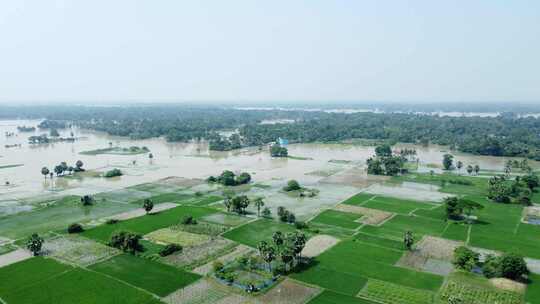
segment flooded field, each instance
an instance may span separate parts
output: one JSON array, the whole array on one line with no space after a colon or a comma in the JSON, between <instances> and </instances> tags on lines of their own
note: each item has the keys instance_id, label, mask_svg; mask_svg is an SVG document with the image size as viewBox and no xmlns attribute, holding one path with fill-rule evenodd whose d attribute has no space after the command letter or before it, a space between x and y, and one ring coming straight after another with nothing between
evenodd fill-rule
<instances>
[{"instance_id":1,"label":"flooded field","mask_svg":"<svg viewBox=\"0 0 540 304\"><path fill-rule=\"evenodd\" d=\"M61 137L69 137L72 132L77 141L35 145L28 144L28 136L48 133L46 129L33 132L18 132L17 126L37 126L39 121L12 120L0 122L0 216L32 210L34 201L66 195L81 195L109 191L149 182L171 176L204 179L210 175L215 175L224 170L246 171L252 174L254 182L268 187L250 190L251 194L268 197L269 205L284 204L291 209L307 216L316 210L333 204L337 201L367 188L372 192L387 195L407 193L421 196L425 200L437 201L442 198L435 188L418 188L415 184L396 186L385 185L385 178L368 176L363 169L366 159L373 155L374 147L349 144L289 144L289 154L295 158L271 158L266 149L250 148L227 152L209 151L207 142L170 143L161 138L138 140L112 136L102 133L74 128L59 131ZM394 149L411 148L417 149L419 161L419 171L437 171L443 155L448 152L446 147L432 145L426 147L400 143ZM276 191L290 179L296 179L305 186L320 189L320 195L309 202L298 204L298 199ZM81 160L88 171L75 177L44 178L40 169L45 166L51 170L62 161L74 166L76 160ZM484 170L502 170L506 158L500 158L454 153L455 157L466 165L477 164ZM148 148L150 152L133 154L106 154L84 155L80 152L114 147L129 148L133 146ZM97 175L113 168L119 168L125 175L115 178L102 178ZM198 191L208 186L200 185ZM9 137L6 133L14 133Z\"/></svg>"}]
</instances>

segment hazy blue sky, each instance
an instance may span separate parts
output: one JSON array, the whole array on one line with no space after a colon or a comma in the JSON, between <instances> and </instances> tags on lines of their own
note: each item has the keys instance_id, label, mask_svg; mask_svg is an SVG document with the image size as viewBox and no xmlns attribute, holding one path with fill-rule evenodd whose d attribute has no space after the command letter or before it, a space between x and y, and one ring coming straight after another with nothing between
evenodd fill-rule
<instances>
[{"instance_id":1,"label":"hazy blue sky","mask_svg":"<svg viewBox=\"0 0 540 304\"><path fill-rule=\"evenodd\" d=\"M157 100L162 101L238 100L359 101L540 101L540 1L478 0L451 1L317 0L296 1L292 0L245 1L227 0L207 1L203 0L181 1L91 0L51 1L0 0L0 101L83 101Z\"/></svg>"}]
</instances>

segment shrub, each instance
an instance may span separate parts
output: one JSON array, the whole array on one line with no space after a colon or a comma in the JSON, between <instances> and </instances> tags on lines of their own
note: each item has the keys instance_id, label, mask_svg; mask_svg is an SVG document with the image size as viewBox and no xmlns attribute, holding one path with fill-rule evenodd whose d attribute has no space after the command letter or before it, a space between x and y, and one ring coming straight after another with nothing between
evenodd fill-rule
<instances>
[{"instance_id":1,"label":"shrub","mask_svg":"<svg viewBox=\"0 0 540 304\"><path fill-rule=\"evenodd\" d=\"M479 263L479 254L475 252L464 246L459 246L454 251L454 258L452 262L456 267L464 270L471 271L475 265Z\"/></svg>"},{"instance_id":2,"label":"shrub","mask_svg":"<svg viewBox=\"0 0 540 304\"><path fill-rule=\"evenodd\" d=\"M283 189L283 190L287 192L292 191L300 190L301 188L300 184L295 180L289 180L287 184Z\"/></svg>"},{"instance_id":3,"label":"shrub","mask_svg":"<svg viewBox=\"0 0 540 304\"><path fill-rule=\"evenodd\" d=\"M267 207L265 207L262 212L262 216L266 218L270 218L271 216L271 210Z\"/></svg>"},{"instance_id":4,"label":"shrub","mask_svg":"<svg viewBox=\"0 0 540 304\"><path fill-rule=\"evenodd\" d=\"M305 229L309 228L308 227L308 224L302 221L296 221L295 224L295 228L300 230Z\"/></svg>"},{"instance_id":5,"label":"shrub","mask_svg":"<svg viewBox=\"0 0 540 304\"><path fill-rule=\"evenodd\" d=\"M223 263L219 261L215 261L213 264L213 271L217 273L220 272L222 272L224 267Z\"/></svg>"},{"instance_id":6,"label":"shrub","mask_svg":"<svg viewBox=\"0 0 540 304\"><path fill-rule=\"evenodd\" d=\"M180 245L176 244L169 244L160 250L159 255L162 257L164 257L172 254L176 252L184 250L182 249L184 248Z\"/></svg>"},{"instance_id":7,"label":"shrub","mask_svg":"<svg viewBox=\"0 0 540 304\"><path fill-rule=\"evenodd\" d=\"M181 224L186 225L196 225L197 223L197 221L191 215L187 215L181 220Z\"/></svg>"},{"instance_id":8,"label":"shrub","mask_svg":"<svg viewBox=\"0 0 540 304\"><path fill-rule=\"evenodd\" d=\"M69 225L67 231L71 234L76 233L80 233L84 231L84 230L81 224L77 223L74 223Z\"/></svg>"},{"instance_id":9,"label":"shrub","mask_svg":"<svg viewBox=\"0 0 540 304\"><path fill-rule=\"evenodd\" d=\"M113 169L108 171L104 174L104 177L109 178L113 177L122 176L123 174L121 170L116 168Z\"/></svg>"},{"instance_id":10,"label":"shrub","mask_svg":"<svg viewBox=\"0 0 540 304\"><path fill-rule=\"evenodd\" d=\"M81 203L85 206L87 206L92 205L94 200L92 196L88 195L85 195L81 197Z\"/></svg>"},{"instance_id":11,"label":"shrub","mask_svg":"<svg viewBox=\"0 0 540 304\"><path fill-rule=\"evenodd\" d=\"M110 225L118 223L120 221L117 219L108 219L105 223Z\"/></svg>"}]
</instances>

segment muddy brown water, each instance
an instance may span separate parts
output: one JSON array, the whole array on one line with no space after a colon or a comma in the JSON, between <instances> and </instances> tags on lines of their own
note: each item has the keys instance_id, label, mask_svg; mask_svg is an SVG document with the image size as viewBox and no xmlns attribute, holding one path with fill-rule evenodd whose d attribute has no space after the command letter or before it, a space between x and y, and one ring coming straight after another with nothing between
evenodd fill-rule
<instances>
[{"instance_id":1,"label":"muddy brown water","mask_svg":"<svg viewBox=\"0 0 540 304\"><path fill-rule=\"evenodd\" d=\"M226 169L236 171L246 171L252 174L255 181L269 181L296 179L307 185L314 185L326 177L306 173L323 170L333 173L363 166L367 158L373 155L374 147L347 144L289 144L289 155L308 158L308 160L271 158L266 149L250 148L227 152L209 151L207 142L170 143L161 138L134 140L124 137L111 136L104 133L75 128L60 131L62 137L68 137L71 132L80 139L72 143L63 142L44 145L31 145L27 143L27 137L47 133L47 129L33 132L17 132L17 125L36 126L40 120L0 120L0 166L20 164L24 166L0 169L0 209L4 203L9 209L13 200L39 195L55 193L69 194L92 193L115 189L156 180L170 176L180 176L188 178L205 178L211 175L216 175ZM90 177L81 179L63 178L44 179L40 172L42 167L46 166L51 170L62 161L66 161L71 166L78 160L83 160L85 168L103 172L112 168L119 168L126 174L122 177L110 179ZM447 147L432 145L426 147L409 144L399 144L394 148L416 148L422 169L429 170L427 164L440 164L443 154L447 153ZM80 155L79 152L109 147L110 144L121 147L144 146L149 148L154 157L151 161L147 154L131 155ZM506 158L479 156L455 152L456 160L460 160L465 164L479 164L482 169L499 170L503 168ZM347 160L351 163L334 163L330 160ZM5 137L5 132L14 132L15 136ZM4 146L19 144L22 146L9 148ZM535 167L539 163L532 162Z\"/></svg>"}]
</instances>

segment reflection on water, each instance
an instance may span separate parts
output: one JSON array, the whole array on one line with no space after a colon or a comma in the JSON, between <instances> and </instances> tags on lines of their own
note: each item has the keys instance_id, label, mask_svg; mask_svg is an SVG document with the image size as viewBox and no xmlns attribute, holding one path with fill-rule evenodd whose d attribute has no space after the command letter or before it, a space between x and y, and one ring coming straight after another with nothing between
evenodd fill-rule
<instances>
[{"instance_id":1,"label":"reflection on water","mask_svg":"<svg viewBox=\"0 0 540 304\"><path fill-rule=\"evenodd\" d=\"M26 140L29 136L47 133L45 129L33 132L21 133L16 130L18 125L36 126L40 121L14 120L16 121L0 121L0 165L25 164L21 167L0 169L0 201L5 200L55 192L68 193L91 193L124 187L151 181L170 176L180 176L190 178L205 178L210 175L219 174L222 170L245 171L252 173L255 181L262 181L296 179L307 185L316 183L326 177L306 173L337 168L334 164L329 164L330 160L345 160L353 162L340 164L338 168L344 170L353 168L357 164L362 164L375 152L373 147L348 144L294 144L289 146L289 155L310 158L312 160L303 160L271 158L266 148L262 150L256 147L227 152L209 151L207 142L170 143L161 138L141 140L132 140L128 138L112 136L99 132L78 129L68 130L60 130L61 136L68 137L71 131L81 140L71 143L54 143L46 145L29 145ZM40 170L44 165L51 170L63 160L72 166L77 160L83 160L85 168L103 172L118 167L126 174L119 179L89 178L53 178L52 182L41 175ZM119 147L147 146L155 158L150 160L147 154L131 155L80 155L79 152L109 147L110 143ZM425 147L408 144L399 144L394 148L417 148L421 168L425 168L429 164L440 164L446 148L434 145ZM460 160L466 165L477 164L483 169L502 169L506 159L458 153L454 153L456 161ZM4 146L21 143L21 147L9 148ZM14 136L6 137L4 132L15 132ZM5 186L5 182L9 182L11 186Z\"/></svg>"}]
</instances>

